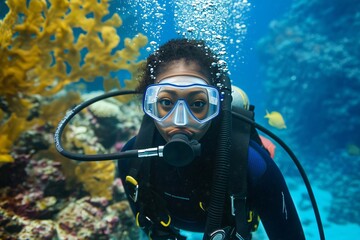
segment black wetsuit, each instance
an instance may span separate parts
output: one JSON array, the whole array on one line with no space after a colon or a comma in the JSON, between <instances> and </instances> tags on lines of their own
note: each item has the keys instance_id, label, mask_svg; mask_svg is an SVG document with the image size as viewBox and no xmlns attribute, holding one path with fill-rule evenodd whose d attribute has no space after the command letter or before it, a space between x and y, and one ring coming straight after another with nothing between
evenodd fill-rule
<instances>
[{"instance_id":1,"label":"black wetsuit","mask_svg":"<svg viewBox=\"0 0 360 240\"><path fill-rule=\"evenodd\" d=\"M162 158L157 158L152 160L151 169L151 184L166 202L166 206L171 215L173 225L184 230L198 232L203 232L205 227L206 217L205 212L199 206L199 202L203 202L205 206L208 202L210 195L213 161L215 154L216 145L213 140L208 143L202 143L202 153L201 157L197 158L189 165L185 167L174 167L164 162ZM297 214L296 210L281 172L265 150L255 142L251 141L249 145L248 156L248 202L259 214L263 225L270 239L305 239L302 227ZM123 183L131 165L130 160L122 160L118 162L118 169ZM165 145L164 139L156 132L153 146ZM133 149L135 141L135 137L124 146L123 151ZM227 215L230 215L230 199L225 207ZM130 200L132 209L136 213L138 210L136 205Z\"/></svg>"}]
</instances>

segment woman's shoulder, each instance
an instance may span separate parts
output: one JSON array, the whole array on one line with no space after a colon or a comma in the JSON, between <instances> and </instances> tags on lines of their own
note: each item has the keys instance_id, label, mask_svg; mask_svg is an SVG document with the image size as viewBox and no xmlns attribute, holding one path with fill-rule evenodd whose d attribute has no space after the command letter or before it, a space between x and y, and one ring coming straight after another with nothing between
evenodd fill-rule
<instances>
[{"instance_id":1,"label":"woman's shoulder","mask_svg":"<svg viewBox=\"0 0 360 240\"><path fill-rule=\"evenodd\" d=\"M249 144L248 153L248 174L250 178L253 182L260 178L266 171L267 170L267 166L272 159L267 151L255 141L251 140Z\"/></svg>"}]
</instances>

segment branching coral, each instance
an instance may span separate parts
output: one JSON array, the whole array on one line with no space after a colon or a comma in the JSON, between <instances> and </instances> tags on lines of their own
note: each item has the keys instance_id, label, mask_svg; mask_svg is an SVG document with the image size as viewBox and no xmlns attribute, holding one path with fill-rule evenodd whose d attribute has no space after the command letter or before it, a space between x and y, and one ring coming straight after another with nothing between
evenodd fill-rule
<instances>
[{"instance_id":1,"label":"branching coral","mask_svg":"<svg viewBox=\"0 0 360 240\"><path fill-rule=\"evenodd\" d=\"M53 95L61 90L67 85L81 80L92 81L98 76L113 83L117 80L111 77L109 73L121 70L129 71L134 77L139 63L136 61L139 55L139 49L147 44L147 38L140 34L131 39L125 38L125 48L117 50L120 40L115 29L123 24L121 18L116 14L104 21L108 14L109 0L31 0L27 1L19 0L7 0L9 12L0 24L0 101L7 103L1 105L7 116L14 114L24 119L28 118L33 105L32 98L37 95L48 97ZM12 142L14 137L9 137L6 131L0 129L1 136ZM6 148L2 147L1 152L10 152L10 147L8 143ZM54 103L54 111L64 111L56 108L58 104ZM11 116L8 121L14 121Z\"/></svg>"},{"instance_id":2,"label":"branching coral","mask_svg":"<svg viewBox=\"0 0 360 240\"><path fill-rule=\"evenodd\" d=\"M47 104L43 104L40 109L40 113L41 119L38 120L39 124L42 125L48 123L54 126L59 123L61 119L62 119L64 114L68 109L72 108L74 104L78 104L81 100L80 95L76 92L70 91L72 92L67 92L67 94L52 101L51 103Z\"/></svg>"},{"instance_id":3,"label":"branching coral","mask_svg":"<svg viewBox=\"0 0 360 240\"><path fill-rule=\"evenodd\" d=\"M147 43L146 37L140 34L133 39L125 39L125 48L112 54L113 50L118 46L120 39L115 28L121 26L122 22L119 16L115 13L109 20L101 21L108 13L108 1L86 0L49 0L50 5L49 9L44 0L31 0L27 9L26 1L8 0L10 11L1 24L0 31L5 33L1 38L1 70L0 74L1 94L7 98L16 96L20 93L25 94L40 94L44 96L52 95L62 89L65 85L82 79L91 81L100 76L108 76L110 72L124 69L134 73L136 68L134 62L139 55L139 48ZM86 49L83 65L81 65L82 57L80 53ZM83 32L76 38L77 30Z\"/></svg>"}]
</instances>

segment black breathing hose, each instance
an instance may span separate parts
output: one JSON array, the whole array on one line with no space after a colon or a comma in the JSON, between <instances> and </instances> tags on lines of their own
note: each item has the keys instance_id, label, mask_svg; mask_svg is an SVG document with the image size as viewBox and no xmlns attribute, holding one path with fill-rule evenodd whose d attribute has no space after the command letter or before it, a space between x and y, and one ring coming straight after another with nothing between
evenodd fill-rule
<instances>
[{"instance_id":1,"label":"black breathing hose","mask_svg":"<svg viewBox=\"0 0 360 240\"><path fill-rule=\"evenodd\" d=\"M203 239L204 240L210 239L211 235L217 230L221 229L225 201L228 187L230 167L230 163L231 151L230 152L231 144L232 118L231 107L232 98L231 95L231 84L229 79L225 79L224 88L219 91L223 94L221 118L221 125L220 127L216 161L215 162L213 177L213 183L211 191L211 195L207 215L207 217Z\"/></svg>"},{"instance_id":2,"label":"black breathing hose","mask_svg":"<svg viewBox=\"0 0 360 240\"><path fill-rule=\"evenodd\" d=\"M290 148L277 136L269 130L262 126L258 124L254 121L238 113L234 112L232 114L236 117L247 122L251 124L257 129L258 129L266 134L276 141L289 155L295 164L304 182L308 192L312 205L316 219L319 233L320 237L321 240L325 240L325 236L322 222L319 211L313 191L308 178L300 162Z\"/></svg>"},{"instance_id":3,"label":"black breathing hose","mask_svg":"<svg viewBox=\"0 0 360 240\"><path fill-rule=\"evenodd\" d=\"M88 100L78 105L67 113L65 117L61 120L57 127L55 131L54 138L55 147L59 153L68 158L80 161L99 161L112 160L122 158L133 157L137 157L139 151L135 150L132 150L124 152L115 153L107 154L99 154L89 155L79 154L67 151L63 148L62 141L61 137L66 125L76 114L90 105L96 102L107 98L121 95L134 94L140 94L133 90L117 90L119 91L114 91L106 93Z\"/></svg>"}]
</instances>

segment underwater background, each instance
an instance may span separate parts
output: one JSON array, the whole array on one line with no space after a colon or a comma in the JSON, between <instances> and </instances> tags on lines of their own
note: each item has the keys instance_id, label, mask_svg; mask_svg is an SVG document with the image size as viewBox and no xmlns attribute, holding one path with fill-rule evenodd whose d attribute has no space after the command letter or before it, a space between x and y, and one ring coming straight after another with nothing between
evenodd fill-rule
<instances>
[{"instance_id":1,"label":"underwater background","mask_svg":"<svg viewBox=\"0 0 360 240\"><path fill-rule=\"evenodd\" d=\"M62 157L54 148L53 135L57 125L69 109L86 100L112 89L133 89L136 85L137 68L148 55L169 39L180 37L204 39L220 57L225 68L229 70L233 84L244 90L255 107L255 120L280 137L293 151L305 169L315 194L327 239L357 239L360 234L360 117L360 2L355 0L310 0L284 1L248 0L236 1L180 0L176 1L154 0L0 0L0 239L135 239L140 237L124 194L121 181L116 177L116 165L113 161L95 162L76 162ZM142 115L137 98L119 97L102 101L92 105L77 116L65 131L64 145L73 152L89 154L119 151L125 142L137 133ZM275 160L284 174L300 216L307 239L320 239L311 204L302 179L288 154L276 143ZM285 129L264 118L267 112L279 112L287 125ZM254 239L266 239L261 228L254 235ZM192 239L203 239L200 234L185 233Z\"/></svg>"}]
</instances>

